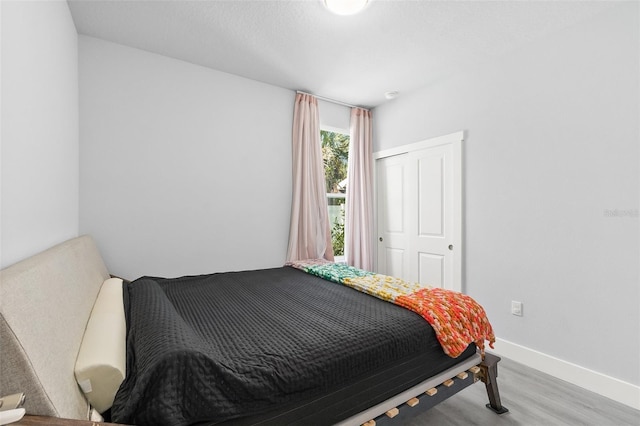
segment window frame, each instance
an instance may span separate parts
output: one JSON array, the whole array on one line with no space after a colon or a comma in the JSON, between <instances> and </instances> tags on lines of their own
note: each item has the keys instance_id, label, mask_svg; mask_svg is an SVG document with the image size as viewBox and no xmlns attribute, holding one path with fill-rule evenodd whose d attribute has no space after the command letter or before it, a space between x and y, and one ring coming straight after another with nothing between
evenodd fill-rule
<instances>
[{"instance_id":1,"label":"window frame","mask_svg":"<svg viewBox=\"0 0 640 426\"><path fill-rule=\"evenodd\" d=\"M325 125L320 125L320 132L330 132L339 134L347 136L349 139L349 144L351 143L350 138L350 129L343 129L338 127ZM346 258L344 254L338 256L334 254L334 261L338 263L342 263L346 262ZM329 198L341 198L339 197L329 197L332 193L326 192L327 204L327 208L329 208ZM332 236L333 240L333 231L334 223L329 219L329 224ZM344 205L346 206L347 195L345 190L344 197ZM348 167L348 153L347 155L347 169ZM324 169L325 175L326 173L326 169ZM326 187L325 190L329 190ZM322 136L321 139L320 137L322 144ZM344 225L346 226L346 222ZM348 176L348 170L347 173Z\"/></svg>"}]
</instances>

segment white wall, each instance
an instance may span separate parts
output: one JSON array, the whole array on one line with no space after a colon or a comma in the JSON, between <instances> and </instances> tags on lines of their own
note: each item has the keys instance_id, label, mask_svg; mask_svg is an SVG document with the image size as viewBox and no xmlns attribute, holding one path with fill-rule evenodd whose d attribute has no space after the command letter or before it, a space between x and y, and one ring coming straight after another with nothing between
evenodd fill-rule
<instances>
[{"instance_id":1,"label":"white wall","mask_svg":"<svg viewBox=\"0 0 640 426\"><path fill-rule=\"evenodd\" d=\"M110 272L134 279L141 275L174 276L240 269L283 266L288 240L291 196L291 140L294 92L143 51L80 35L79 42L81 123L80 128L81 151L80 230L96 237Z\"/></svg>"},{"instance_id":2,"label":"white wall","mask_svg":"<svg viewBox=\"0 0 640 426\"><path fill-rule=\"evenodd\" d=\"M530 45L524 49L377 108L374 132L376 151L466 129L465 164L466 291L484 305L498 337L631 384L640 385L639 248L639 95L640 91L638 2L627 2L594 19ZM524 302L524 317L517 317L510 314L510 300ZM608 210L626 211L625 216L608 216Z\"/></svg>"},{"instance_id":3,"label":"white wall","mask_svg":"<svg viewBox=\"0 0 640 426\"><path fill-rule=\"evenodd\" d=\"M63 1L1 1L2 40L1 91L1 171L0 266L4 267L78 234L79 185L78 108L78 61L77 34L67 3Z\"/></svg>"},{"instance_id":4,"label":"white wall","mask_svg":"<svg viewBox=\"0 0 640 426\"><path fill-rule=\"evenodd\" d=\"M349 133L351 108L339 104L321 100L319 100L318 105L320 124L321 129L326 130Z\"/></svg>"}]
</instances>

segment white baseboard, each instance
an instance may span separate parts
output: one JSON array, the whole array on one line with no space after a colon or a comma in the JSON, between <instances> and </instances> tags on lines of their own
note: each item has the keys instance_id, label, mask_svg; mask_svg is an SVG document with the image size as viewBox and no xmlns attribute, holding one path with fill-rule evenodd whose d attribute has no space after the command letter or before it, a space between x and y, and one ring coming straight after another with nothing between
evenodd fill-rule
<instances>
[{"instance_id":1,"label":"white baseboard","mask_svg":"<svg viewBox=\"0 0 640 426\"><path fill-rule=\"evenodd\" d=\"M640 411L640 386L629 383L554 357L514 343L498 338L495 344L495 349L489 351L504 357L520 363L576 385L636 409Z\"/></svg>"}]
</instances>

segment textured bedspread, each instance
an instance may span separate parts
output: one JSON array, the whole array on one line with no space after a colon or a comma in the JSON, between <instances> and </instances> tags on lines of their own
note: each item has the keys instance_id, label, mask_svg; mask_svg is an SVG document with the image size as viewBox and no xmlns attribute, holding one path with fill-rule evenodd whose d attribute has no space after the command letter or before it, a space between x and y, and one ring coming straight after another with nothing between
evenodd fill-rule
<instances>
[{"instance_id":1,"label":"textured bedspread","mask_svg":"<svg viewBox=\"0 0 640 426\"><path fill-rule=\"evenodd\" d=\"M127 376L119 390L112 408L112 421L141 425L183 425L205 422L213 423L267 412L281 405L294 403L344 387L348 383L436 348L442 354L432 328L419 316L408 310L289 267L264 270L169 279L144 277L125 286L125 310L127 317Z\"/></svg>"},{"instance_id":2,"label":"textured bedspread","mask_svg":"<svg viewBox=\"0 0 640 426\"><path fill-rule=\"evenodd\" d=\"M492 348L495 338L492 327L483 308L472 298L459 292L427 286L393 277L367 271L347 265L330 262L323 259L313 259L288 263L288 265L306 272L358 290L362 292L406 308L420 315L432 325L445 353L454 358L462 354L470 343L475 343L484 357L484 343L486 339Z\"/></svg>"}]
</instances>

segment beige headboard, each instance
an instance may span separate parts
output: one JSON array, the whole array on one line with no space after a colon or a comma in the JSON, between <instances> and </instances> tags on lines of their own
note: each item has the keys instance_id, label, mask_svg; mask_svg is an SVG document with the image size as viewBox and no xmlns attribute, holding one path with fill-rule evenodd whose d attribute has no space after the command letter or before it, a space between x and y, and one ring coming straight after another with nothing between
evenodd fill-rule
<instances>
[{"instance_id":1,"label":"beige headboard","mask_svg":"<svg viewBox=\"0 0 640 426\"><path fill-rule=\"evenodd\" d=\"M101 256L92 238L88 236L81 236L58 245L0 271L0 395L26 392L25 406L27 413L79 419L86 419L88 414L88 404L77 384L74 375L74 365L86 325L95 300L102 284L109 276Z\"/></svg>"}]
</instances>

